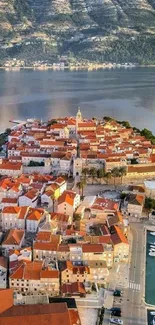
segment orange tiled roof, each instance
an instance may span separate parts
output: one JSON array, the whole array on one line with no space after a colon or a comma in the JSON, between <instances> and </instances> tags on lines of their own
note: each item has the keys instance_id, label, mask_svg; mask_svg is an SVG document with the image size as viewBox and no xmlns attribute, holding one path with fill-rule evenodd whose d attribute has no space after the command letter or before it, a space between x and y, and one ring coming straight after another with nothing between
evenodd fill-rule
<instances>
[{"instance_id":1,"label":"orange tiled roof","mask_svg":"<svg viewBox=\"0 0 155 325\"><path fill-rule=\"evenodd\" d=\"M13 206L6 206L8 207L4 207L2 211L3 215L4 213L9 214L14 214L18 215L16 217L19 219L23 219L25 218L28 211L28 207L24 207L23 205L23 207Z\"/></svg>"},{"instance_id":2,"label":"orange tiled roof","mask_svg":"<svg viewBox=\"0 0 155 325\"><path fill-rule=\"evenodd\" d=\"M69 216L64 214L58 213L54 213L56 212L49 214L51 215L51 219L52 221L63 222L68 222L69 218Z\"/></svg>"},{"instance_id":3,"label":"orange tiled roof","mask_svg":"<svg viewBox=\"0 0 155 325\"><path fill-rule=\"evenodd\" d=\"M105 210L118 210L119 205L118 203L113 201L109 199L99 198L97 198L94 202L91 208L92 209Z\"/></svg>"},{"instance_id":4,"label":"orange tiled roof","mask_svg":"<svg viewBox=\"0 0 155 325\"><path fill-rule=\"evenodd\" d=\"M0 315L0 324L3 325L50 325L48 324L55 325L71 325L78 324L80 325L80 321L79 323L73 323L72 321L76 320L77 316L75 312L70 315L70 313L67 307L67 303L54 303L50 304L44 305L39 304L35 305L13 306L14 307L7 309L9 310Z\"/></svg>"},{"instance_id":5,"label":"orange tiled roof","mask_svg":"<svg viewBox=\"0 0 155 325\"><path fill-rule=\"evenodd\" d=\"M4 203L8 203L17 204L18 203L18 199L14 198L2 198L2 201L0 202Z\"/></svg>"},{"instance_id":6,"label":"orange tiled roof","mask_svg":"<svg viewBox=\"0 0 155 325\"><path fill-rule=\"evenodd\" d=\"M36 238L35 237L36 242L50 242L51 234L51 232L43 231L41 231L37 233Z\"/></svg>"},{"instance_id":7,"label":"orange tiled roof","mask_svg":"<svg viewBox=\"0 0 155 325\"><path fill-rule=\"evenodd\" d=\"M66 191L63 192L61 196L60 196L58 200L58 204L64 203L64 202L68 203L68 204L73 206L74 202L74 200L77 194L76 193L76 192L66 190Z\"/></svg>"},{"instance_id":8,"label":"orange tiled roof","mask_svg":"<svg viewBox=\"0 0 155 325\"><path fill-rule=\"evenodd\" d=\"M70 261L66 261L66 269L67 269L73 272L73 274L78 274L76 273L82 274L86 273L89 274L90 272L90 270L88 266L74 266L72 262Z\"/></svg>"},{"instance_id":9,"label":"orange tiled roof","mask_svg":"<svg viewBox=\"0 0 155 325\"><path fill-rule=\"evenodd\" d=\"M86 293L84 285L82 282L74 282L72 283L64 283L62 286L62 292L66 294L68 294L68 293L72 295L76 293L84 294Z\"/></svg>"},{"instance_id":10,"label":"orange tiled roof","mask_svg":"<svg viewBox=\"0 0 155 325\"><path fill-rule=\"evenodd\" d=\"M35 210L30 210L26 219L28 220L32 220L39 221L41 219L42 215L42 213L37 210L33 209Z\"/></svg>"},{"instance_id":11,"label":"orange tiled roof","mask_svg":"<svg viewBox=\"0 0 155 325\"><path fill-rule=\"evenodd\" d=\"M30 190L26 193L25 194L26 197L32 200L33 198L34 200L35 196L36 198L39 193L39 191L35 189L32 189Z\"/></svg>"},{"instance_id":12,"label":"orange tiled roof","mask_svg":"<svg viewBox=\"0 0 155 325\"><path fill-rule=\"evenodd\" d=\"M59 271L57 270L42 270L40 274L40 278L57 278L58 280L59 276Z\"/></svg>"},{"instance_id":13,"label":"orange tiled roof","mask_svg":"<svg viewBox=\"0 0 155 325\"><path fill-rule=\"evenodd\" d=\"M6 206L8 207L4 207L2 211L2 213L13 214L18 214L21 208L17 206Z\"/></svg>"},{"instance_id":14,"label":"orange tiled roof","mask_svg":"<svg viewBox=\"0 0 155 325\"><path fill-rule=\"evenodd\" d=\"M1 289L0 292L0 315L6 310L11 308L13 305L14 304L13 299L13 289ZM1 322L1 318L0 320L0 324L2 324ZM2 323L5 324L5 322Z\"/></svg>"},{"instance_id":15,"label":"orange tiled roof","mask_svg":"<svg viewBox=\"0 0 155 325\"><path fill-rule=\"evenodd\" d=\"M116 245L121 243L128 244L128 240L127 239L120 228L118 226L114 225L113 227L114 231L115 232L111 234L111 238L113 245Z\"/></svg>"},{"instance_id":16,"label":"orange tiled roof","mask_svg":"<svg viewBox=\"0 0 155 325\"><path fill-rule=\"evenodd\" d=\"M102 244L83 244L82 247L83 253L102 253L104 252L104 248Z\"/></svg>"},{"instance_id":17,"label":"orange tiled roof","mask_svg":"<svg viewBox=\"0 0 155 325\"><path fill-rule=\"evenodd\" d=\"M78 128L81 127L96 127L96 124L93 122L81 122L79 123L78 124Z\"/></svg>"},{"instance_id":18,"label":"orange tiled roof","mask_svg":"<svg viewBox=\"0 0 155 325\"><path fill-rule=\"evenodd\" d=\"M54 181L60 185L66 182L64 178L63 177L59 177Z\"/></svg>"},{"instance_id":19,"label":"orange tiled roof","mask_svg":"<svg viewBox=\"0 0 155 325\"><path fill-rule=\"evenodd\" d=\"M24 230L12 229L10 230L9 230L5 239L2 244L3 245L18 245L20 244L22 239L24 235Z\"/></svg>"},{"instance_id":20,"label":"orange tiled roof","mask_svg":"<svg viewBox=\"0 0 155 325\"><path fill-rule=\"evenodd\" d=\"M0 169L7 170L21 170L22 164L23 163L8 162L10 161L0 164Z\"/></svg>"},{"instance_id":21,"label":"orange tiled roof","mask_svg":"<svg viewBox=\"0 0 155 325\"><path fill-rule=\"evenodd\" d=\"M33 245L33 249L36 250L43 250L47 251L45 250L50 251L57 251L58 245L59 244L55 244L47 242L35 242Z\"/></svg>"},{"instance_id":22,"label":"orange tiled roof","mask_svg":"<svg viewBox=\"0 0 155 325\"><path fill-rule=\"evenodd\" d=\"M40 275L42 268L42 262L40 261L32 261L34 262L27 263L25 264L24 275L24 279L27 280L38 280L40 279Z\"/></svg>"}]
</instances>

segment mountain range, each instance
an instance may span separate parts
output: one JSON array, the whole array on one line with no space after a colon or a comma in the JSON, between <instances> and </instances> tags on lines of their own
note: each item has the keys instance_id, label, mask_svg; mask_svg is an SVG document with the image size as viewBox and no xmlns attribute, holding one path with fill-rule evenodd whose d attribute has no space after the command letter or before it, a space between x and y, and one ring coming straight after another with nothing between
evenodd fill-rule
<instances>
[{"instance_id":1,"label":"mountain range","mask_svg":"<svg viewBox=\"0 0 155 325\"><path fill-rule=\"evenodd\" d=\"M27 66L37 61L44 61L49 63L58 62L62 60L73 63L89 61L94 62L110 62L123 63L127 62L143 64L155 64L155 0L0 0L0 64L3 65L7 60L14 59L24 60Z\"/></svg>"}]
</instances>

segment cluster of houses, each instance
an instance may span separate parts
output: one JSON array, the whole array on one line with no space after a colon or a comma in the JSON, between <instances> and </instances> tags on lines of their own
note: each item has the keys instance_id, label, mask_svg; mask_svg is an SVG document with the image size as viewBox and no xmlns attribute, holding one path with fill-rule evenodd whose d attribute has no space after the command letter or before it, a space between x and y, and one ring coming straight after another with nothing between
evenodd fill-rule
<instances>
[{"instance_id":1,"label":"cluster of houses","mask_svg":"<svg viewBox=\"0 0 155 325\"><path fill-rule=\"evenodd\" d=\"M127 262L129 257L128 228L125 223L119 208L119 202L94 196L87 196L82 200L77 192L67 189L67 182L62 176L56 177L46 174L21 174L20 176L2 177L0 184L1 211L0 216L1 237L0 276L0 288L5 288L8 286L18 293L25 295L43 295L48 293L49 296L57 296L80 295L85 296L87 292L91 292L94 283L107 285L109 275L109 271L115 263L122 261ZM78 227L76 217L78 216Z\"/></svg>"},{"instance_id":2,"label":"cluster of houses","mask_svg":"<svg viewBox=\"0 0 155 325\"><path fill-rule=\"evenodd\" d=\"M1 251L0 262L0 288L12 288L15 293L24 295L75 296L84 296L91 291L94 284L107 285L110 275L110 270L115 263L123 262L127 263L129 259L128 226L127 220L120 211L120 201L95 196L86 196L81 199L80 195L72 189L68 189L65 176L81 176L83 168L99 168L104 167L107 172L111 171L114 167L126 166L127 170L127 176L143 174L146 167L149 174L155 171L154 158L154 148L149 141L134 132L131 128L127 129L120 124L114 121L107 122L83 119L79 109L76 118L61 118L45 123L34 121L25 122L9 134L6 146L7 158L1 158L0 165L0 230ZM144 207L145 194L139 191L135 192L130 189L128 193L126 212L131 215L140 216ZM132 159L138 160L136 165L131 164Z\"/></svg>"},{"instance_id":3,"label":"cluster of houses","mask_svg":"<svg viewBox=\"0 0 155 325\"><path fill-rule=\"evenodd\" d=\"M124 179L152 177L155 172L155 146L143 136L138 133L132 128L127 128L114 120L110 120L84 119L79 108L76 117L57 118L46 123L42 123L36 120L30 120L20 125L16 128L12 130L8 137L8 142L6 146L7 155L1 156L0 163L0 174L11 176L26 174L30 174L34 172L39 172L58 176L61 174L69 176L81 175L83 168L91 169L93 167L97 169L104 167L106 172L111 172L116 167L124 167L127 171Z\"/></svg>"}]
</instances>

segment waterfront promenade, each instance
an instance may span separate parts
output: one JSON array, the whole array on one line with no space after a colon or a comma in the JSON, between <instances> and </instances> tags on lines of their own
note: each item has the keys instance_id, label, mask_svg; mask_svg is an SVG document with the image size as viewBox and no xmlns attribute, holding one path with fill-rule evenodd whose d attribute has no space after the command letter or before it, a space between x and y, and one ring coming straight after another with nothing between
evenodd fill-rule
<instances>
[{"instance_id":1,"label":"waterfront promenade","mask_svg":"<svg viewBox=\"0 0 155 325\"><path fill-rule=\"evenodd\" d=\"M122 305L124 323L127 325L142 325L146 324L146 310L143 298L144 290L144 279L143 281L144 274L143 270L144 264L144 247L145 243L144 228L143 224L137 223L131 223L132 243L132 251L129 269L129 281L128 288L124 291L123 302L123 307Z\"/></svg>"}]
</instances>

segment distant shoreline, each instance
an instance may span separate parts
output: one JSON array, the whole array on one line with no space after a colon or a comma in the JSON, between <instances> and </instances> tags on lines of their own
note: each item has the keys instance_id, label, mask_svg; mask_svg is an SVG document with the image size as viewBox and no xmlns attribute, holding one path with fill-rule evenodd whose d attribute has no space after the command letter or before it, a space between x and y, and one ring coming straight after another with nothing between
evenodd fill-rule
<instances>
[{"instance_id":1,"label":"distant shoreline","mask_svg":"<svg viewBox=\"0 0 155 325\"><path fill-rule=\"evenodd\" d=\"M37 67L32 66L28 66L22 67L24 66L6 67L0 67L0 70L11 71L29 70L48 71L46 70L58 71L62 71L66 70L71 71L81 71L79 70L88 71L104 70L119 69L124 69L143 68L148 68L155 67L155 64L149 65L141 65L135 64L131 65L119 64L112 64L108 63L110 64L102 64L94 65L96 64L84 65L63 67L55 66L56 67L50 66L35 66Z\"/></svg>"},{"instance_id":2,"label":"distant shoreline","mask_svg":"<svg viewBox=\"0 0 155 325\"><path fill-rule=\"evenodd\" d=\"M90 71L102 69L109 69L107 70L114 69L121 69L119 68L130 69L135 68L141 66L134 64L114 64L111 63L107 64L96 64L80 65L66 66L62 67L58 65L52 66L41 66L43 65L37 66L24 66L26 67L20 66L6 66L0 67L1 70L11 71L28 70L41 70L45 71L48 70L59 71L70 70L68 71L77 70L85 70Z\"/></svg>"}]
</instances>

